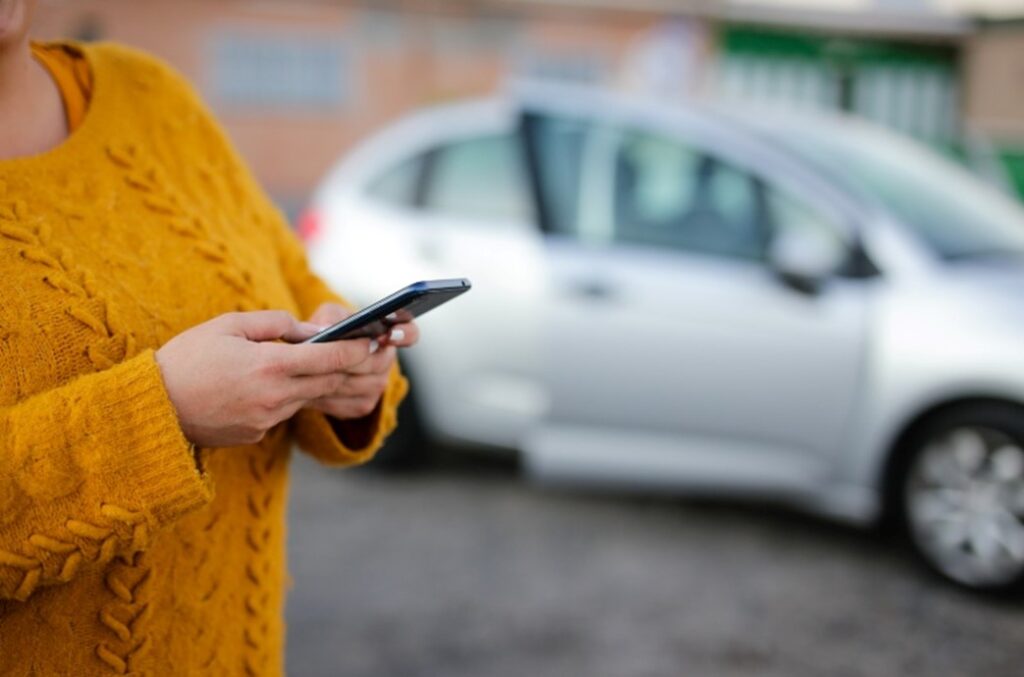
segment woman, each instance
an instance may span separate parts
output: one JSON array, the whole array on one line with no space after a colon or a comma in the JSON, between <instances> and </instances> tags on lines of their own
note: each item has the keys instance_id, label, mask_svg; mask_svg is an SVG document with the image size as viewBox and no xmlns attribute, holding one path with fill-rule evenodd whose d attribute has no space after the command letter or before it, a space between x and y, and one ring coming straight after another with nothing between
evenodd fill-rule
<instances>
[{"instance_id":1,"label":"woman","mask_svg":"<svg viewBox=\"0 0 1024 677\"><path fill-rule=\"evenodd\" d=\"M308 270L300 247L190 87L170 69L148 56L114 45L32 44L26 36L34 0L0 0L0 518L0 675L214 674L280 674L282 667L283 510L291 439L323 462L342 465L365 462L395 425L395 410L407 387L395 364L396 347L412 345L418 336L415 324L398 325L386 338L291 346L346 314L338 299Z\"/></svg>"}]
</instances>

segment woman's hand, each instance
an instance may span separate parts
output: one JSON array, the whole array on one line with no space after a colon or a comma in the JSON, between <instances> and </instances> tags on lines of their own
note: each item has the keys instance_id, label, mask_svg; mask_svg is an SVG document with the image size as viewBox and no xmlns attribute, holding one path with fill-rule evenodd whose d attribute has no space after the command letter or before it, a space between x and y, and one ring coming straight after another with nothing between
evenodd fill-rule
<instances>
[{"instance_id":1,"label":"woman's hand","mask_svg":"<svg viewBox=\"0 0 1024 677\"><path fill-rule=\"evenodd\" d=\"M290 345L276 340L301 341L317 332L317 326L300 322L282 310L225 314L179 334L156 352L156 359L185 436L196 446L219 447L258 442L268 430L306 406L315 406L340 417L368 414L366 401L375 393L374 406L383 389L382 368L385 373L394 357L391 346L381 351L368 339L348 340L329 343Z\"/></svg>"},{"instance_id":2,"label":"woman's hand","mask_svg":"<svg viewBox=\"0 0 1024 677\"><path fill-rule=\"evenodd\" d=\"M388 333L374 340L370 345L371 353L367 359L342 371L334 383L336 389L308 403L307 407L321 411L339 420L347 420L361 418L372 413L376 407L387 384L389 371L396 358L396 348L414 345L420 336L415 322L395 324ZM327 303L320 306L310 319L311 324L326 327L343 319L351 313L339 304ZM337 341L344 344L349 341Z\"/></svg>"}]
</instances>

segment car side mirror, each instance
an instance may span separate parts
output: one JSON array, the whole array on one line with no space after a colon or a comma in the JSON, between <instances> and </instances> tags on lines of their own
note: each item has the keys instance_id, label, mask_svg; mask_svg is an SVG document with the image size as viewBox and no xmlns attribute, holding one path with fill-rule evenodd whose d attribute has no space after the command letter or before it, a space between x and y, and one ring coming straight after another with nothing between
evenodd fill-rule
<instances>
[{"instance_id":1,"label":"car side mirror","mask_svg":"<svg viewBox=\"0 0 1024 677\"><path fill-rule=\"evenodd\" d=\"M768 262L770 267L781 280L789 286L805 294L816 294L827 279L833 275L844 263L848 255L848 248L844 243L821 232L787 228L776 233L768 249Z\"/></svg>"}]
</instances>

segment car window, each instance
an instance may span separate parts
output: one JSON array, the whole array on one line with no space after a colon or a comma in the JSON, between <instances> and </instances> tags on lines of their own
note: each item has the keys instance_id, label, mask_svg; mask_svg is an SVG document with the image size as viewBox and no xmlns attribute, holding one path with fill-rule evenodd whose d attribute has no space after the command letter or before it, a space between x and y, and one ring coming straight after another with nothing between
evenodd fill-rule
<instances>
[{"instance_id":1,"label":"car window","mask_svg":"<svg viewBox=\"0 0 1024 677\"><path fill-rule=\"evenodd\" d=\"M784 232L792 233L817 248L825 248L836 252L836 260L842 260L847 253L848 247L843 230L832 215L787 191L774 186L768 186L765 191L767 210L773 233L775 237Z\"/></svg>"},{"instance_id":2,"label":"car window","mask_svg":"<svg viewBox=\"0 0 1024 677\"><path fill-rule=\"evenodd\" d=\"M581 200L585 150L591 145L593 127L588 123L570 118L532 114L526 117L527 134L536 161L535 165L544 201L546 221L544 225L550 232L578 237L580 228Z\"/></svg>"},{"instance_id":3,"label":"car window","mask_svg":"<svg viewBox=\"0 0 1024 677\"><path fill-rule=\"evenodd\" d=\"M412 206L416 197L416 190L424 163L424 155L420 154L391 166L380 174L368 184L367 194L377 201L390 205L406 207Z\"/></svg>"},{"instance_id":4,"label":"car window","mask_svg":"<svg viewBox=\"0 0 1024 677\"><path fill-rule=\"evenodd\" d=\"M890 211L916 237L936 254L949 261L995 258L1018 260L1024 256L1024 211L1019 203L980 181L962 168L917 142L869 125L844 121L842 126L802 120L800 125L770 123L762 129L775 141L830 173Z\"/></svg>"},{"instance_id":5,"label":"car window","mask_svg":"<svg viewBox=\"0 0 1024 677\"><path fill-rule=\"evenodd\" d=\"M490 221L527 220L531 214L525 169L517 138L510 134L477 137L442 146L432 151L427 172L421 206L424 210L439 214Z\"/></svg>"},{"instance_id":6,"label":"car window","mask_svg":"<svg viewBox=\"0 0 1024 677\"><path fill-rule=\"evenodd\" d=\"M724 161L672 139L641 132L623 133L615 158L614 179L614 231L616 241L673 248L686 251L745 259L759 260L764 258L767 240L759 184L754 177Z\"/></svg>"}]
</instances>

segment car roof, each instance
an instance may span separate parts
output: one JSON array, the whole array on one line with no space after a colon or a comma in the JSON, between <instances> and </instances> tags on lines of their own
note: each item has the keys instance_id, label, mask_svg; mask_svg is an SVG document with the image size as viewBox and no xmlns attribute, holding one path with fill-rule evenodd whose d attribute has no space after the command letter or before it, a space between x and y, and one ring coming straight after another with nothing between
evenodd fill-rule
<instances>
[{"instance_id":1,"label":"car roof","mask_svg":"<svg viewBox=\"0 0 1024 677\"><path fill-rule=\"evenodd\" d=\"M854 134L876 144L896 137L893 132L861 118L841 112L799 108L784 103L733 101L703 95L680 99L668 99L644 93L615 91L586 85L521 81L510 84L504 96L524 110L595 119L610 123L637 126L650 131L659 131L693 142L702 140L720 153L728 149L742 167L752 160L760 160L760 166L786 167L804 175L804 179L817 181L848 209L860 213L879 211L879 206L849 183L848 178L831 167L821 165L794 151L789 139L800 134L818 136Z\"/></svg>"},{"instance_id":2,"label":"car roof","mask_svg":"<svg viewBox=\"0 0 1024 677\"><path fill-rule=\"evenodd\" d=\"M619 120L668 128L686 127L727 132L734 137L737 133L762 140L767 136L785 135L803 129L824 133L833 133L857 128L878 131L882 129L859 118L839 112L797 108L790 104L746 101L739 102L701 95L683 99L668 99L645 93L615 91L587 85L525 81L515 81L501 95L526 110L538 110L612 121Z\"/></svg>"},{"instance_id":3,"label":"car roof","mask_svg":"<svg viewBox=\"0 0 1024 677\"><path fill-rule=\"evenodd\" d=\"M741 141L751 144L773 144L774 139L800 130L811 130L821 133L843 133L855 127L874 127L852 117L835 113L800 110L768 104L735 103L706 97L671 100L641 93L615 91L589 85L516 80L492 95L430 105L408 114L386 128L382 137L387 137L397 147L414 137L425 143L451 138L453 128L461 135L471 135L481 130L512 129L521 113L540 112L595 119L608 123L622 122L647 128L716 138L723 137L730 143Z\"/></svg>"},{"instance_id":4,"label":"car roof","mask_svg":"<svg viewBox=\"0 0 1024 677\"><path fill-rule=\"evenodd\" d=\"M492 95L427 106L408 114L355 148L332 171L323 185L356 184L408 155L410 147L425 147L450 140L455 137L514 130L522 113L545 113L592 119L609 124L622 123L687 139L701 139L719 151L728 150L743 166L753 159L762 165L801 173L844 204L844 210L862 210L865 206L842 185L844 181L819 167L812 167L777 140L793 130L816 129L837 134L850 121L836 114L801 112L765 105L735 104L703 97L683 100L668 100L640 93L615 91L595 86L564 83L514 80Z\"/></svg>"}]
</instances>

